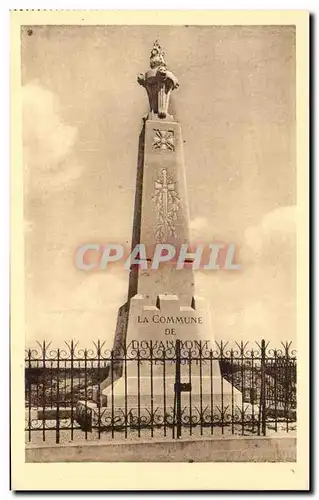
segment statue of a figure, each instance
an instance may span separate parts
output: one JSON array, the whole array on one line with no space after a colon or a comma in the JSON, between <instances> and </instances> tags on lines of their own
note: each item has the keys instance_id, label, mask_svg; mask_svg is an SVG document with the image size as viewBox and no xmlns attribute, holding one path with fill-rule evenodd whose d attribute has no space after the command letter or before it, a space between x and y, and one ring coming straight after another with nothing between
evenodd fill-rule
<instances>
[{"instance_id":1,"label":"statue of a figure","mask_svg":"<svg viewBox=\"0 0 319 500\"><path fill-rule=\"evenodd\" d=\"M179 84L177 79L173 73L167 70L164 51L156 40L150 55L150 69L144 74L140 74L137 79L139 84L143 86L147 90L150 106L150 118L173 118L168 113L169 98L171 91L178 88Z\"/></svg>"}]
</instances>

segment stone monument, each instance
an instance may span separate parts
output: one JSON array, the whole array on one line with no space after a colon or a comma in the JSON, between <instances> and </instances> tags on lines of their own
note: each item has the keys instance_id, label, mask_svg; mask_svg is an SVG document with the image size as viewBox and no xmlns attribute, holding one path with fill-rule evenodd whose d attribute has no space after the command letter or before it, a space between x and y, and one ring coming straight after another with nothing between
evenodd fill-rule
<instances>
[{"instance_id":1,"label":"stone monument","mask_svg":"<svg viewBox=\"0 0 319 500\"><path fill-rule=\"evenodd\" d=\"M190 225L181 127L171 114L169 105L171 94L179 85L176 76L167 69L164 52L156 40L150 56L150 69L137 77L138 83L146 90L149 102L149 113L144 119L140 142L132 241L132 249L142 242L146 247L146 261L143 266L133 265L130 270L127 301L119 310L113 348L114 357L120 359L113 363L114 368L94 392L94 404L108 408L111 403L117 407L124 407L124 400L129 401L130 408L140 404L147 405L151 396L152 404L161 407L163 396L163 363L141 363L138 375L135 362L130 361L123 366L123 356L127 349L153 351L174 349L175 339L180 339L183 351L198 353L199 346L207 352L214 347L210 313L205 300L196 296L194 274L191 255L187 260L187 264L180 269L170 261L161 263L158 269L152 269L152 259L154 247L157 243L174 245L175 249L190 243ZM192 400L195 404L199 397L210 400L213 386L214 404L219 405L222 390L224 404L231 399L241 405L241 393L222 378L218 361L214 360L203 368L198 361L192 361L191 386ZM166 368L165 379L166 402L174 400L175 363L171 362ZM181 367L182 380L188 381L190 369L187 363Z\"/></svg>"}]
</instances>

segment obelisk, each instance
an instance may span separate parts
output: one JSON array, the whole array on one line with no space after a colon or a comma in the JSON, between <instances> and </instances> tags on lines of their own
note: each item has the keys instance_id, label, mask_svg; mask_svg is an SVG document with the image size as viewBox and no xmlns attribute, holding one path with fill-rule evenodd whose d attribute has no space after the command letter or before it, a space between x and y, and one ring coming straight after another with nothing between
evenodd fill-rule
<instances>
[{"instance_id":1,"label":"obelisk","mask_svg":"<svg viewBox=\"0 0 319 500\"><path fill-rule=\"evenodd\" d=\"M146 90L149 102L149 113L144 119L141 135L136 187L135 210L133 224L132 249L142 242L146 249L146 261L143 266L132 265L130 272L127 301L119 310L113 348L114 358L120 358L114 364L115 368L101 384L98 391L94 392L94 399L104 406L109 404L110 394L115 405L123 405L124 398L136 405L137 394L147 400L150 393L150 379L152 384L152 400L159 404L163 390L163 368L160 363L150 371L150 363L140 363L138 377L136 366L132 360L125 363L125 377L123 358L125 354L140 349L149 352L150 345L155 353L159 350L171 349L176 339L180 339L184 350L191 351L198 355L198 345L204 346L207 353L213 346L213 335L207 302L195 295L195 281L191 261L181 269L176 269L176 262L161 263L158 269L152 269L153 248L157 243L174 245L175 249L190 242L190 230L185 168L181 127L169 111L170 94L179 86L176 76L167 69L164 52L156 41L150 56L150 69L138 77L138 83ZM204 373L198 374L198 363L193 362L192 391L194 400L204 393L211 397L212 383L214 384L214 398L217 403L221 385L224 399L232 392L232 397L240 398L240 393L227 382L221 380L219 361L213 361ZM167 365L165 376L166 390L173 398L175 375L175 364ZM188 374L189 368L185 365L182 374Z\"/></svg>"}]
</instances>

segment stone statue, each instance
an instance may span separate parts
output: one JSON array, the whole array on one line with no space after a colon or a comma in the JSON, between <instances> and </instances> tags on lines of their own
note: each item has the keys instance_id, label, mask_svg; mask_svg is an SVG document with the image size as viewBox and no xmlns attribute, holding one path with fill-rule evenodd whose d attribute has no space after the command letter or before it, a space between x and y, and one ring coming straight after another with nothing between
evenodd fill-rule
<instances>
[{"instance_id":1,"label":"stone statue","mask_svg":"<svg viewBox=\"0 0 319 500\"><path fill-rule=\"evenodd\" d=\"M158 41L155 41L153 48L150 55L150 69L144 74L140 74L137 79L139 84L143 86L146 90L148 95L150 107L149 118L172 119L172 116L168 114L169 99L171 91L178 88L179 84L177 79L173 73L167 70L165 58L165 54Z\"/></svg>"}]
</instances>

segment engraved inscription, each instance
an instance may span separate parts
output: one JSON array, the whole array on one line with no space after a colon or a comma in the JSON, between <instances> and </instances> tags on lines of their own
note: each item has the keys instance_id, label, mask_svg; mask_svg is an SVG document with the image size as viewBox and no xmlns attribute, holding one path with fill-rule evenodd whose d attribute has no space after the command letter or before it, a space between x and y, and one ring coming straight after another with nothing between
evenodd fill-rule
<instances>
[{"instance_id":1,"label":"engraved inscription","mask_svg":"<svg viewBox=\"0 0 319 500\"><path fill-rule=\"evenodd\" d=\"M152 340L154 341L146 340L140 340L142 341L132 340L127 347L135 349L149 349L152 342L152 346L154 349L175 349L176 347L175 340L170 340L164 339L166 340ZM210 340L181 340L181 349L210 349Z\"/></svg>"},{"instance_id":2,"label":"engraved inscription","mask_svg":"<svg viewBox=\"0 0 319 500\"><path fill-rule=\"evenodd\" d=\"M146 323L153 322L151 323L171 324L169 323L176 324L201 324L203 323L203 319L201 316L197 317L187 316L162 316L158 314L154 314L153 316L149 318L145 316L141 317L143 316L138 315L137 318L137 322L140 323Z\"/></svg>"}]
</instances>

